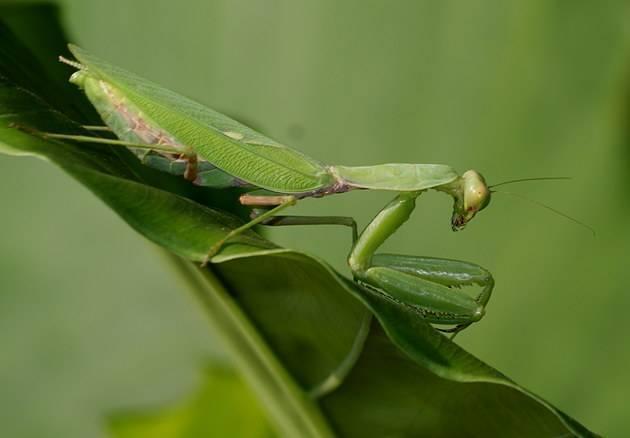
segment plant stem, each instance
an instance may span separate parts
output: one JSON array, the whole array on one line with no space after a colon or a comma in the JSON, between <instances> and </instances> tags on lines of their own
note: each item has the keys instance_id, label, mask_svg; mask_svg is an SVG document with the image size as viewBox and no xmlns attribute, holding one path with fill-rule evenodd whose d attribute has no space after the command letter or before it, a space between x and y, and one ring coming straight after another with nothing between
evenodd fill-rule
<instances>
[{"instance_id":1,"label":"plant stem","mask_svg":"<svg viewBox=\"0 0 630 438\"><path fill-rule=\"evenodd\" d=\"M316 404L298 385L270 349L259 333L221 283L211 269L203 269L172 254L166 253L172 265L192 290L195 295L203 304L212 326L219 337L235 365L256 394L282 436L305 438L327 438L335 436L333 431Z\"/></svg>"}]
</instances>

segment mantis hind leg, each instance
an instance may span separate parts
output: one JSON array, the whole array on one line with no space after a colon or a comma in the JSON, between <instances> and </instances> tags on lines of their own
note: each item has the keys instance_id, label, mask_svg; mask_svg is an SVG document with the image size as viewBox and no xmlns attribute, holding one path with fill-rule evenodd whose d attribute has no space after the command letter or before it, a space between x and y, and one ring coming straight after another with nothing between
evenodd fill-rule
<instances>
[{"instance_id":1,"label":"mantis hind leg","mask_svg":"<svg viewBox=\"0 0 630 438\"><path fill-rule=\"evenodd\" d=\"M61 140L67 140L88 143L101 144L115 146L121 146L141 151L141 154L137 153L141 161L146 165L151 152L158 152L178 156L186 162L182 176L189 181L193 182L197 179L199 166L197 153L188 153L177 148L166 144L140 143L130 142L123 140L108 138L69 134L61 134L45 132L36 132L40 137ZM112 131L106 126L97 126L87 125L82 127L87 130L94 131Z\"/></svg>"}]
</instances>

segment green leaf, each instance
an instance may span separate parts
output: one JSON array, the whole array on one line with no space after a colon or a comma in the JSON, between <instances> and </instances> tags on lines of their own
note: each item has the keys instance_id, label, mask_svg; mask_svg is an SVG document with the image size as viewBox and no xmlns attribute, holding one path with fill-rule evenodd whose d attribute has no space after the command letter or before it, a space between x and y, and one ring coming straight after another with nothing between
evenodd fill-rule
<instances>
[{"instance_id":1,"label":"green leaf","mask_svg":"<svg viewBox=\"0 0 630 438\"><path fill-rule=\"evenodd\" d=\"M231 436L261 438L273 436L264 414L255 398L241 379L230 369L211 366L206 371L201 387L193 396L171 407L161 408L157 411L125 412L113 415L110 421L110 428L115 438L140 438L144 437L161 438L191 438L217 436Z\"/></svg>"},{"instance_id":2,"label":"green leaf","mask_svg":"<svg viewBox=\"0 0 630 438\"><path fill-rule=\"evenodd\" d=\"M591 436L590 432L534 397L528 397L506 379L496 379L497 385L484 378L484 365L462 351L462 359L468 355L469 368L480 367L477 383L463 383L441 378L431 372L394 347L390 340L376 327L367 340L366 347L357 365L339 390L326 397L323 401L324 410L341 436L348 437L383 436L400 437L428 436L433 437L538 437ZM451 370L457 373L457 366L452 365Z\"/></svg>"},{"instance_id":3,"label":"green leaf","mask_svg":"<svg viewBox=\"0 0 630 438\"><path fill-rule=\"evenodd\" d=\"M206 307L212 325L222 338L236 365L278 429L284 433L305 436L329 436L333 430L342 436L454 436L592 435L589 431L548 403L524 389L445 338L408 309L365 290L331 269L325 262L302 253L283 249L251 232L231 242L213 260L214 264L208 271L175 257L173 263ZM31 133L30 129L72 133L79 128L65 116L61 107L53 109L22 82L19 87L13 79L31 63L11 64L3 54L16 54L28 59L23 47L14 46L15 38L6 38L0 44L0 150L15 155L32 155L52 161L96 194L136 230L165 249L191 261L200 261L209 245L240 223L239 217L225 211L222 205L212 205L213 198L174 183L172 178L143 168L128 155L109 148L53 142ZM236 204L235 193L230 192L223 205ZM368 331L369 315L374 313L380 324L372 324Z\"/></svg>"}]
</instances>

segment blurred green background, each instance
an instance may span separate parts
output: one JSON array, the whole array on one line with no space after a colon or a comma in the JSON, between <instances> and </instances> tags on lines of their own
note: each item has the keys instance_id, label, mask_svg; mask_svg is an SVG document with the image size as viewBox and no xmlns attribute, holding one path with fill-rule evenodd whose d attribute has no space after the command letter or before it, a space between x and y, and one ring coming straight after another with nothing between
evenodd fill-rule
<instances>
[{"instance_id":1,"label":"blurred green background","mask_svg":"<svg viewBox=\"0 0 630 438\"><path fill-rule=\"evenodd\" d=\"M490 206L462 233L450 232L450 200L433 192L423 196L411 221L385 245L387 251L465 259L492 270L498 283L485 320L457 337L462 346L601 434L626 437L630 432L627 398L630 387L629 306L630 184L630 1L418 1L414 2L247 0L132 1L61 0L62 17L71 39L99 56L240 119L271 136L326 162L355 165L388 162L445 163L459 170L479 169L492 184L510 178L552 175L574 176L570 182L539 182L507 187L575 216L597 229L597 236L545 210L509 196L497 194ZM120 408L159 404L189 393L201 378L203 363L220 353L193 298L185 294L156 251L83 188L46 162L0 156L0 423L8 436L104 436L103 414ZM323 256L343 272L350 241L348 230L321 228L274 230L270 236L281 244ZM364 224L392 195L360 192L304 202L295 212L352 215Z\"/></svg>"}]
</instances>

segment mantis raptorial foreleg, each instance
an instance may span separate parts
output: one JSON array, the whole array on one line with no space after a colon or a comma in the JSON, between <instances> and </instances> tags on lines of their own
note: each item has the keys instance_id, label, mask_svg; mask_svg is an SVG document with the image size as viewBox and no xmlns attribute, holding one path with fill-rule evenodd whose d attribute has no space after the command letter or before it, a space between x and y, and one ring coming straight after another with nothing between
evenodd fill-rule
<instances>
[{"instance_id":1,"label":"mantis raptorial foreleg","mask_svg":"<svg viewBox=\"0 0 630 438\"><path fill-rule=\"evenodd\" d=\"M454 329L444 330L455 334L479 319L484 315L486 305L490 298L494 283L491 274L479 266L465 262L427 257L384 254L374 255L379 246L406 221L415 207L415 200L420 193L401 193L374 218L361 234L350 255L348 261L357 282L370 290L378 292L395 301L408 306L422 315L428 322L438 324L455 324ZM462 286L474 285L482 286L482 290L475 299L458 289Z\"/></svg>"},{"instance_id":2,"label":"mantis raptorial foreleg","mask_svg":"<svg viewBox=\"0 0 630 438\"><path fill-rule=\"evenodd\" d=\"M372 257L377 249L405 222L407 221L415 207L415 199L419 196L421 192L409 192L405 193L401 193L377 214L375 218L368 224L359 237L350 254L348 259L348 263L355 276L359 276L371 266Z\"/></svg>"},{"instance_id":3,"label":"mantis raptorial foreleg","mask_svg":"<svg viewBox=\"0 0 630 438\"><path fill-rule=\"evenodd\" d=\"M477 264L463 261L440 258L391 254L376 254L372 260L372 266L389 267L404 272L450 287L459 287L473 285L477 285L483 288L475 300L484 305L489 301L494 284L494 280L490 272Z\"/></svg>"},{"instance_id":4,"label":"mantis raptorial foreleg","mask_svg":"<svg viewBox=\"0 0 630 438\"><path fill-rule=\"evenodd\" d=\"M446 287L446 289L438 287L436 291L442 294L443 298L453 300L464 305L465 310L463 320L469 322L459 322L453 329L439 329L439 331L457 333L483 316L486 306L490 299L494 286L494 280L490 272L478 265L468 262L439 258L390 254L376 254L372 260L372 266L392 269L400 273L405 273L438 285ZM457 315L435 315L440 317L427 318L436 323L442 322L447 324L456 323ZM474 299L460 291L461 287L478 285L482 289ZM453 298L454 293L460 295Z\"/></svg>"}]
</instances>

